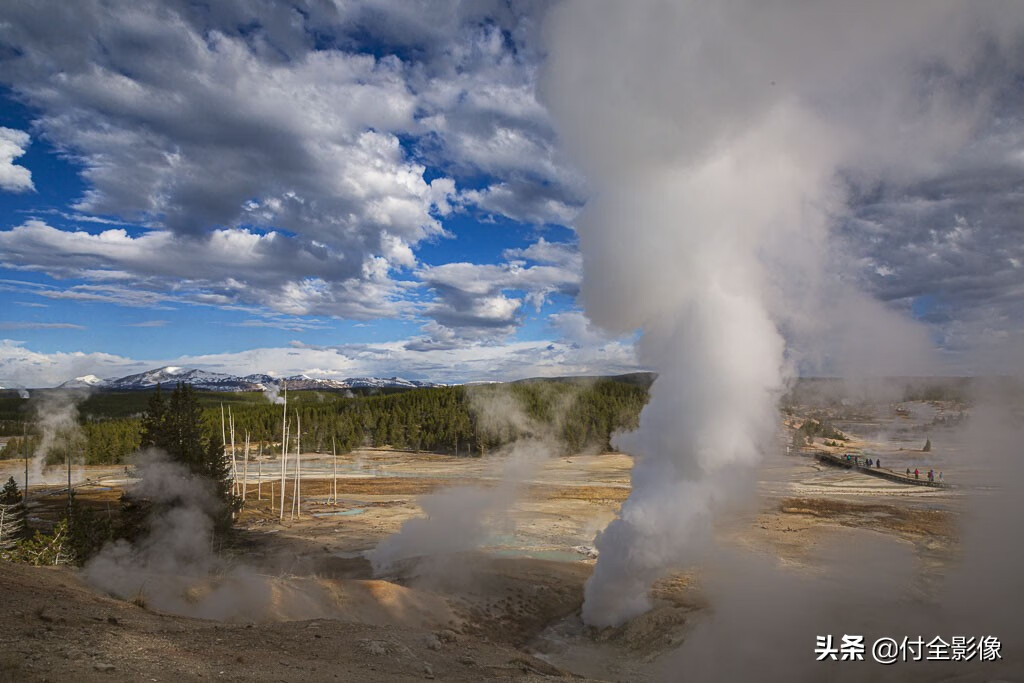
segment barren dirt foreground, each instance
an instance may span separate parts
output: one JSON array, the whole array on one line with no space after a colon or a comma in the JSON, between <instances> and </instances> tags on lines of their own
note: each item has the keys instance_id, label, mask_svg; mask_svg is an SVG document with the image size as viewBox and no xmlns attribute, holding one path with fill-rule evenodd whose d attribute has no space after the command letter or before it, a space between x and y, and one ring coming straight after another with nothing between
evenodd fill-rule
<instances>
[{"instance_id":1,"label":"barren dirt foreground","mask_svg":"<svg viewBox=\"0 0 1024 683\"><path fill-rule=\"evenodd\" d=\"M682 568L653 587L653 610L614 629L594 630L579 620L584 584L595 564L594 535L610 521L629 492L630 458L616 453L549 458L510 485L502 458L476 459L370 449L339 457L336 485L332 457L304 455L301 516L279 519L279 475L269 459L262 464L262 482L250 467L246 503L232 544L218 549L216 565L203 575L148 577L136 594L119 601L90 586L81 572L4 564L0 569L4 616L0 621L0 679L5 680L335 680L501 680L575 676L603 680L660 680L671 677L679 648L698 635L716 611L715 577ZM738 549L795 579L800 589L821 578L822 549L837 546L854 556L876 550L880 538L910 558L910 579L896 591L901 599L927 605L959 552L956 527L964 492L896 483L817 463L811 450L787 452L790 431L781 430L779 450L768 458L751 488L750 505L718 521L720 546ZM123 470L83 471L79 498L101 510L112 508L124 484ZM866 449L899 467L921 457L896 440L856 436L845 448ZM42 520L59 508L61 496L34 489L30 514ZM375 570L374 553L402 532L414 542ZM957 478L958 452L938 440L931 459ZM802 609L806 601L796 592L770 609ZM1012 654L988 670L993 674L1021 663ZM469 501L470 507L446 507L452 500ZM745 583L755 594L762 577ZM804 653L813 664L813 638Z\"/></svg>"}]
</instances>

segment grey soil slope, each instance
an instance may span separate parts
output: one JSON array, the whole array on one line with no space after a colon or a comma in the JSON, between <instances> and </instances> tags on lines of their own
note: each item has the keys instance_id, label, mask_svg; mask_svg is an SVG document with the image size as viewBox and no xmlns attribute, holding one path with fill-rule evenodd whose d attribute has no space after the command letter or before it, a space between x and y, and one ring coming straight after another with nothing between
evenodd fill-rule
<instances>
[{"instance_id":1,"label":"grey soil slope","mask_svg":"<svg viewBox=\"0 0 1024 683\"><path fill-rule=\"evenodd\" d=\"M44 569L4 564L0 573L0 593L3 597L4 617L0 622L0 681L106 681L117 680L176 681L188 680L261 681L419 681L431 678L459 681L547 679L564 675L554 667L507 646L485 642L471 636L398 627L348 623L334 620L248 624L228 624L155 613L125 602L101 596L81 584L72 572L61 569Z\"/></svg>"}]
</instances>

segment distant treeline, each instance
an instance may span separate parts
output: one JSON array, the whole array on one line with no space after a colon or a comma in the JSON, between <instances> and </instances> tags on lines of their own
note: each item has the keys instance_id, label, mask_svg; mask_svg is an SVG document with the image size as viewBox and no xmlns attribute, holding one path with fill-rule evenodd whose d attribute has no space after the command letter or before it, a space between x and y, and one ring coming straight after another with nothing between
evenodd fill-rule
<instances>
[{"instance_id":1,"label":"distant treeline","mask_svg":"<svg viewBox=\"0 0 1024 683\"><path fill-rule=\"evenodd\" d=\"M552 438L567 452L610 449L610 437L615 431L634 428L647 397L647 382L639 374L622 379L534 380L505 384L424 388L362 396L330 392L302 391L289 394L288 417L294 438L297 412L301 422L302 450L330 452L334 443L341 454L362 446L390 446L394 448L473 455L482 455L527 434ZM89 464L121 464L140 446L141 415L153 392L96 393L80 404L80 421L84 438L84 463ZM220 439L222 412L233 415L238 448L248 431L251 441L279 450L282 432L282 406L271 404L259 393L198 392L207 431ZM0 398L0 424L8 425L8 434L20 435L30 414L23 399ZM22 457L22 439L14 437L0 453L0 458ZM38 435L30 421L30 449Z\"/></svg>"},{"instance_id":2,"label":"distant treeline","mask_svg":"<svg viewBox=\"0 0 1024 683\"><path fill-rule=\"evenodd\" d=\"M458 386L417 389L395 394L357 398L321 395L321 401L310 401L305 393L289 399L288 418L295 430L296 410L302 426L303 449L329 453L335 443L340 453L362 446L389 446L404 449L479 455L509 443L533 429L559 442L568 453L588 448L609 450L611 434L617 430L634 428L647 396L646 390L636 385L612 380L600 380L590 383L543 381L467 387ZM282 406L266 404L232 405L237 439L248 430L253 440L280 443L282 426ZM209 428L220 430L220 408L205 411ZM520 414L527 416L526 424L514 418Z\"/></svg>"}]
</instances>

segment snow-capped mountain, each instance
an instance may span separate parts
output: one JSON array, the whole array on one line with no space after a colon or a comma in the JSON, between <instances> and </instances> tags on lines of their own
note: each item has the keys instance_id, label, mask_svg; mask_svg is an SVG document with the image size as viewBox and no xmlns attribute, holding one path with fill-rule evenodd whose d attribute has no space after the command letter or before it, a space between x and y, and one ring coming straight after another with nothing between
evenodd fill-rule
<instances>
[{"instance_id":1,"label":"snow-capped mountain","mask_svg":"<svg viewBox=\"0 0 1024 683\"><path fill-rule=\"evenodd\" d=\"M408 380L397 377L386 378L366 377L361 377L357 378L348 378L343 381L346 388L418 388L423 387L438 386L437 384L429 382L414 380Z\"/></svg>"},{"instance_id":2,"label":"snow-capped mountain","mask_svg":"<svg viewBox=\"0 0 1024 683\"><path fill-rule=\"evenodd\" d=\"M169 366L107 381L101 388L117 390L129 390L150 389L159 384L172 386L178 382L188 383L197 389L215 391L251 391L260 390L264 387L234 376L202 370L170 366Z\"/></svg>"},{"instance_id":3,"label":"snow-capped mountain","mask_svg":"<svg viewBox=\"0 0 1024 683\"><path fill-rule=\"evenodd\" d=\"M59 388L99 388L104 387L107 381L96 376L96 375L90 374L74 378L59 385Z\"/></svg>"},{"instance_id":4,"label":"snow-capped mountain","mask_svg":"<svg viewBox=\"0 0 1024 683\"><path fill-rule=\"evenodd\" d=\"M196 389L210 391L261 391L275 387L293 390L341 390L351 388L413 388L438 386L434 383L393 377L389 378L362 377L339 380L316 378L300 375L283 378L276 378L266 374L258 373L242 377L203 370L173 366L168 366L119 378L102 379L94 375L86 375L69 380L61 384L59 388L89 388L119 391L146 390L162 385L169 388L178 382L190 383Z\"/></svg>"}]
</instances>

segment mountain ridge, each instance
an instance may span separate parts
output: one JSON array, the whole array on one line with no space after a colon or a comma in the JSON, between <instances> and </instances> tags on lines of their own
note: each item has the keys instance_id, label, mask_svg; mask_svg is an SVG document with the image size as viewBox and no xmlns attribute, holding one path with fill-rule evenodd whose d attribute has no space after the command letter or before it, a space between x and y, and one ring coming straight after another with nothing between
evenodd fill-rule
<instances>
[{"instance_id":1,"label":"mountain ridge","mask_svg":"<svg viewBox=\"0 0 1024 683\"><path fill-rule=\"evenodd\" d=\"M91 374L69 379L56 387L66 389L100 389L118 391L149 390L161 384L167 385L179 382L185 382L200 390L234 392L282 390L286 388L292 390L340 390L358 388L414 388L442 386L436 383L418 380L409 380L395 376L390 378L372 377L355 377L338 380L297 375L286 377L275 377L261 373L240 376L198 369L175 366L166 366L121 377L103 379Z\"/></svg>"}]
</instances>

